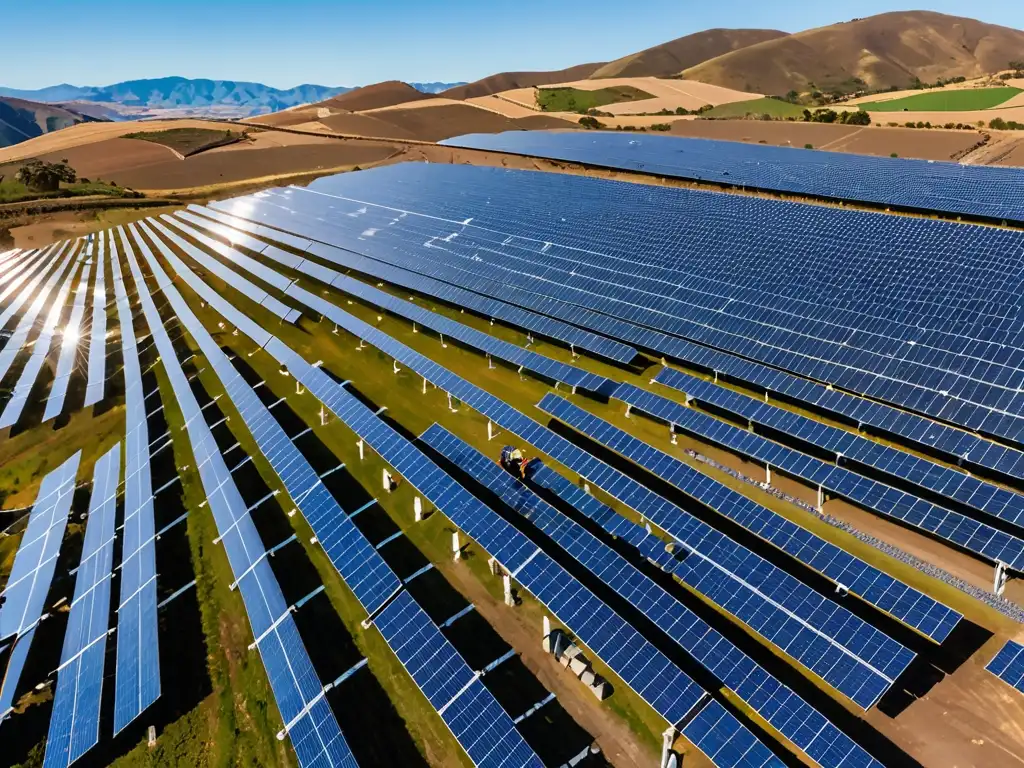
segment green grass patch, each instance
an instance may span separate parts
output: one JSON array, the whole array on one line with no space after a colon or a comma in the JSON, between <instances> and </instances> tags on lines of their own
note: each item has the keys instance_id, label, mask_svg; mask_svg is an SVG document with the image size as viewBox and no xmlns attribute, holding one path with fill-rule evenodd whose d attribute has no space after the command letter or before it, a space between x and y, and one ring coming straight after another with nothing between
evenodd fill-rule
<instances>
[{"instance_id":1,"label":"green grass patch","mask_svg":"<svg viewBox=\"0 0 1024 768\"><path fill-rule=\"evenodd\" d=\"M965 111L990 109L1005 102L1023 91L1014 87L996 87L992 88L945 90L918 94L898 99L868 103L861 105L864 110L871 112L932 111Z\"/></svg>"},{"instance_id":2,"label":"green grass patch","mask_svg":"<svg viewBox=\"0 0 1024 768\"><path fill-rule=\"evenodd\" d=\"M210 129L190 128L176 128L162 131L143 131L127 134L123 138L135 139L153 142L166 146L186 157L218 147L225 146L238 142L247 137L247 133L228 129L223 131Z\"/></svg>"},{"instance_id":3,"label":"green grass patch","mask_svg":"<svg viewBox=\"0 0 1024 768\"><path fill-rule=\"evenodd\" d=\"M583 112L611 104L655 98L650 94L631 86L616 86L593 90L583 90L569 87L561 88L540 88L537 93L537 102L542 111L557 112Z\"/></svg>"},{"instance_id":4,"label":"green grass patch","mask_svg":"<svg viewBox=\"0 0 1024 768\"><path fill-rule=\"evenodd\" d=\"M78 182L71 184L62 184L58 190L41 192L31 189L13 177L0 181L0 203L10 203L44 199L77 197L103 195L101 196L133 198L140 197L139 193L110 183L100 181Z\"/></svg>"},{"instance_id":5,"label":"green grass patch","mask_svg":"<svg viewBox=\"0 0 1024 768\"><path fill-rule=\"evenodd\" d=\"M802 118L805 107L793 104L773 98L766 97L762 98L719 105L705 113L704 116L710 118L743 118L749 116L758 116L767 114L774 118L781 119L789 117Z\"/></svg>"}]
</instances>

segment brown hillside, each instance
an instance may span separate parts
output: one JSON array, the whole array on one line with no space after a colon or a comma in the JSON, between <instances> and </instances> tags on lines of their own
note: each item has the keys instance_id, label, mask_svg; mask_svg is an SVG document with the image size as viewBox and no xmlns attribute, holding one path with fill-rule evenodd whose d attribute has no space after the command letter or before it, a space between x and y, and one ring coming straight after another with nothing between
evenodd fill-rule
<instances>
[{"instance_id":1,"label":"brown hillside","mask_svg":"<svg viewBox=\"0 0 1024 768\"><path fill-rule=\"evenodd\" d=\"M421 141L438 141L469 133L494 133L511 130L562 128L573 128L573 124L557 118L541 115L519 119L512 119L469 104L448 104L437 106L400 108L374 113L373 118L391 125L392 129L383 136L394 137L412 136Z\"/></svg>"},{"instance_id":2,"label":"brown hillside","mask_svg":"<svg viewBox=\"0 0 1024 768\"><path fill-rule=\"evenodd\" d=\"M7 147L41 135L72 126L93 119L56 105L46 104L6 97L0 97L0 147Z\"/></svg>"},{"instance_id":3,"label":"brown hillside","mask_svg":"<svg viewBox=\"0 0 1024 768\"><path fill-rule=\"evenodd\" d=\"M926 82L958 76L975 77L1005 69L1009 60L1019 59L1024 48L1024 32L965 18L924 11L889 13L815 29L764 42L731 52L684 70L684 77L727 87L773 94L805 89L810 81L820 88L827 88L857 77L867 82L869 88L906 87L917 77Z\"/></svg>"},{"instance_id":4,"label":"brown hillside","mask_svg":"<svg viewBox=\"0 0 1024 768\"><path fill-rule=\"evenodd\" d=\"M356 89L323 102L318 105L355 112L392 106L432 97L432 95L422 93L406 83L399 81L387 81Z\"/></svg>"},{"instance_id":5,"label":"brown hillside","mask_svg":"<svg viewBox=\"0 0 1024 768\"><path fill-rule=\"evenodd\" d=\"M615 60L601 67L591 75L592 79L619 77L667 77L726 53L769 40L785 37L788 33L776 30L746 29L724 29L718 28L704 31L682 37Z\"/></svg>"},{"instance_id":6,"label":"brown hillside","mask_svg":"<svg viewBox=\"0 0 1024 768\"><path fill-rule=\"evenodd\" d=\"M557 71L515 72L499 73L465 85L456 87L443 92L439 96L446 98L463 100L469 98L491 95L509 90L587 79L598 69L604 65L602 62L578 65Z\"/></svg>"}]
</instances>

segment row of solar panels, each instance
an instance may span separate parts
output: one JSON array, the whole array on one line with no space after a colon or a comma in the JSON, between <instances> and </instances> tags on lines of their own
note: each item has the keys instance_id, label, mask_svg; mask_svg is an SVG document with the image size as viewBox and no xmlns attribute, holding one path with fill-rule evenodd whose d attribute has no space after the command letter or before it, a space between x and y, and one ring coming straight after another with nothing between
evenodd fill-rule
<instances>
[{"instance_id":1,"label":"row of solar panels","mask_svg":"<svg viewBox=\"0 0 1024 768\"><path fill-rule=\"evenodd\" d=\"M753 738L723 711L719 711L716 706L709 709L705 706L691 724L695 731L703 730L703 735L694 737L703 742L704 748L710 749L709 744L721 737L723 724L729 727L729 733L736 732L736 737L744 746L736 755L741 756L746 753L753 743ZM338 387L333 381L300 359L275 339L271 339L265 346L280 361L298 378L304 382L312 391L322 397L325 387ZM176 269L182 278L205 299L209 300L212 306L220 311L224 317L230 320L240 319L241 314L213 292L203 286L194 273L186 267L172 254L165 252L164 254ZM426 480L418 480L414 471L410 475L410 469L402 463L391 460L397 469L414 485L419 488L431 499L431 493L427 489L432 488L434 484ZM678 710L678 705L669 700L661 704L661 708L674 707L668 711L674 714L677 721L682 714L684 710ZM176 308L180 317L189 315L187 307L183 305ZM439 474L442 478L446 477L437 468L427 463L435 477ZM442 511L449 507L440 503L438 499L432 498ZM770 753L765 751L765 760L771 759ZM342 389L335 394L342 394L350 398ZM216 355L215 346L211 346L210 351ZM288 295L294 296L293 289L289 289ZM675 722L670 713L669 718L670 722ZM717 753L721 751L717 747L712 753ZM204 332L197 329L198 333L201 337ZM714 727L708 727L713 723L719 723ZM331 405L330 400L325 400L326 404ZM262 341L262 337L256 337L258 341ZM359 402L352 397L352 402ZM385 613L389 610L390 606L385 609ZM231 393L231 385L228 392ZM443 492L437 491L443 496ZM627 683L629 678L627 674Z\"/></svg>"},{"instance_id":2,"label":"row of solar panels","mask_svg":"<svg viewBox=\"0 0 1024 768\"><path fill-rule=\"evenodd\" d=\"M1012 254L1019 248L1020 233L674 189L649 188L570 176L454 166L406 165L320 181L300 192L301 206L275 192L246 202L258 211L276 198L284 203L294 230L324 240L290 213L300 211L336 235L333 244L377 257L411 254L492 282L491 289L529 291L547 299L625 319L649 332L697 341L981 431L1017 439L1021 398L1015 389L1024 356L1012 319L1021 276ZM661 338L652 334L643 346L663 352L655 344Z\"/></svg>"},{"instance_id":3,"label":"row of solar panels","mask_svg":"<svg viewBox=\"0 0 1024 768\"><path fill-rule=\"evenodd\" d=\"M507 152L660 175L811 196L1024 222L1024 196L1019 191L1024 175L1016 168L975 166L910 159L891 159L842 153L702 139L606 133L516 131L497 134L472 134L445 140L442 144L483 150Z\"/></svg>"}]
</instances>

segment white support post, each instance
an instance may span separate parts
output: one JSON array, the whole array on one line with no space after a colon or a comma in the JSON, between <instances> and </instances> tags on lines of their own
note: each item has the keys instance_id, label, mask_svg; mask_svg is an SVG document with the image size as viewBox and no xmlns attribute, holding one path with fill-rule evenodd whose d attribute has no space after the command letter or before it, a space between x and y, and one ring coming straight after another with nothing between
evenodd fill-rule
<instances>
[{"instance_id":1,"label":"white support post","mask_svg":"<svg viewBox=\"0 0 1024 768\"><path fill-rule=\"evenodd\" d=\"M543 619L542 631L543 633L542 637L545 638L549 637L551 633L551 625L549 617L545 615Z\"/></svg>"},{"instance_id":2,"label":"white support post","mask_svg":"<svg viewBox=\"0 0 1024 768\"><path fill-rule=\"evenodd\" d=\"M995 570L993 588L993 592L998 596L1003 596L1008 578L1007 571L1007 564L997 561L995 566Z\"/></svg>"},{"instance_id":3,"label":"white support post","mask_svg":"<svg viewBox=\"0 0 1024 768\"><path fill-rule=\"evenodd\" d=\"M426 395L427 391L427 379L424 377L422 381L422 394Z\"/></svg>"},{"instance_id":4,"label":"white support post","mask_svg":"<svg viewBox=\"0 0 1024 768\"><path fill-rule=\"evenodd\" d=\"M589 483L585 481L584 484L583 489L586 494L591 495L592 495L591 490Z\"/></svg>"},{"instance_id":5,"label":"white support post","mask_svg":"<svg viewBox=\"0 0 1024 768\"><path fill-rule=\"evenodd\" d=\"M392 485L392 479L390 474L386 469L382 469L382 489L390 493Z\"/></svg>"},{"instance_id":6,"label":"white support post","mask_svg":"<svg viewBox=\"0 0 1024 768\"><path fill-rule=\"evenodd\" d=\"M677 435L674 430L676 425L670 424L669 428L670 430L670 440L672 445L678 445Z\"/></svg>"},{"instance_id":7,"label":"white support post","mask_svg":"<svg viewBox=\"0 0 1024 768\"><path fill-rule=\"evenodd\" d=\"M356 442L359 452L359 457L361 461L364 459L364 441L361 439Z\"/></svg>"},{"instance_id":8,"label":"white support post","mask_svg":"<svg viewBox=\"0 0 1024 768\"><path fill-rule=\"evenodd\" d=\"M823 487L819 484L817 494L817 511L821 513L825 499Z\"/></svg>"},{"instance_id":9,"label":"white support post","mask_svg":"<svg viewBox=\"0 0 1024 768\"><path fill-rule=\"evenodd\" d=\"M676 731L674 726L670 726L663 734L663 745L660 768L668 768L673 754L672 749L676 736Z\"/></svg>"},{"instance_id":10,"label":"white support post","mask_svg":"<svg viewBox=\"0 0 1024 768\"><path fill-rule=\"evenodd\" d=\"M446 393L447 397L448 408L450 412L455 413L459 410L453 406L452 402L452 398L450 393Z\"/></svg>"},{"instance_id":11,"label":"white support post","mask_svg":"<svg viewBox=\"0 0 1024 768\"><path fill-rule=\"evenodd\" d=\"M336 323L335 323L331 334L338 335L338 327Z\"/></svg>"},{"instance_id":12,"label":"white support post","mask_svg":"<svg viewBox=\"0 0 1024 768\"><path fill-rule=\"evenodd\" d=\"M507 574L503 576L504 597L505 604L510 607L514 607L515 603L512 595L511 584L511 577Z\"/></svg>"},{"instance_id":13,"label":"white support post","mask_svg":"<svg viewBox=\"0 0 1024 768\"><path fill-rule=\"evenodd\" d=\"M630 418L631 414L631 408L632 408L631 404L626 404L625 414L624 414L626 418Z\"/></svg>"},{"instance_id":14,"label":"white support post","mask_svg":"<svg viewBox=\"0 0 1024 768\"><path fill-rule=\"evenodd\" d=\"M415 496L413 505L414 507L414 522L421 522L423 518L422 502L420 496Z\"/></svg>"},{"instance_id":15,"label":"white support post","mask_svg":"<svg viewBox=\"0 0 1024 768\"><path fill-rule=\"evenodd\" d=\"M493 362L493 361L492 357L490 353L487 354L488 368L491 370L495 369L496 367Z\"/></svg>"},{"instance_id":16,"label":"white support post","mask_svg":"<svg viewBox=\"0 0 1024 768\"><path fill-rule=\"evenodd\" d=\"M319 413L321 426L326 426L328 422L329 417L324 406L322 405Z\"/></svg>"},{"instance_id":17,"label":"white support post","mask_svg":"<svg viewBox=\"0 0 1024 768\"><path fill-rule=\"evenodd\" d=\"M397 364L397 360L393 360L393 372L394 374L398 374L401 370Z\"/></svg>"},{"instance_id":18,"label":"white support post","mask_svg":"<svg viewBox=\"0 0 1024 768\"><path fill-rule=\"evenodd\" d=\"M769 394L767 390L766 390L764 394L764 402L767 403L769 402Z\"/></svg>"},{"instance_id":19,"label":"white support post","mask_svg":"<svg viewBox=\"0 0 1024 768\"><path fill-rule=\"evenodd\" d=\"M714 382L717 383L718 383L718 374L717 370L715 371L714 372Z\"/></svg>"},{"instance_id":20,"label":"white support post","mask_svg":"<svg viewBox=\"0 0 1024 768\"><path fill-rule=\"evenodd\" d=\"M304 393L304 389L300 381L296 380L296 394L300 395Z\"/></svg>"},{"instance_id":21,"label":"white support post","mask_svg":"<svg viewBox=\"0 0 1024 768\"><path fill-rule=\"evenodd\" d=\"M496 432L494 430L494 426L492 421L488 420L487 425L487 429L488 441L490 441L496 436Z\"/></svg>"},{"instance_id":22,"label":"white support post","mask_svg":"<svg viewBox=\"0 0 1024 768\"><path fill-rule=\"evenodd\" d=\"M574 344L570 344L570 349L573 361L579 359L579 355L576 353L575 349Z\"/></svg>"},{"instance_id":23,"label":"white support post","mask_svg":"<svg viewBox=\"0 0 1024 768\"><path fill-rule=\"evenodd\" d=\"M461 558L461 549L459 541L459 535L456 530L452 535L453 561L458 562Z\"/></svg>"},{"instance_id":24,"label":"white support post","mask_svg":"<svg viewBox=\"0 0 1024 768\"><path fill-rule=\"evenodd\" d=\"M418 333L418 329L416 324L414 321L412 325L413 327L413 333Z\"/></svg>"},{"instance_id":25,"label":"white support post","mask_svg":"<svg viewBox=\"0 0 1024 768\"><path fill-rule=\"evenodd\" d=\"M440 339L442 348L447 348L447 345L444 340L443 333L440 334Z\"/></svg>"},{"instance_id":26,"label":"white support post","mask_svg":"<svg viewBox=\"0 0 1024 768\"><path fill-rule=\"evenodd\" d=\"M765 472L765 484L769 486L771 485L771 466L766 463Z\"/></svg>"},{"instance_id":27,"label":"white support post","mask_svg":"<svg viewBox=\"0 0 1024 768\"><path fill-rule=\"evenodd\" d=\"M360 339L359 346L356 348L358 352L359 351L363 350L366 346L364 340Z\"/></svg>"},{"instance_id":28,"label":"white support post","mask_svg":"<svg viewBox=\"0 0 1024 768\"><path fill-rule=\"evenodd\" d=\"M534 340L531 333L527 333L527 347L531 346L534 342Z\"/></svg>"}]
</instances>

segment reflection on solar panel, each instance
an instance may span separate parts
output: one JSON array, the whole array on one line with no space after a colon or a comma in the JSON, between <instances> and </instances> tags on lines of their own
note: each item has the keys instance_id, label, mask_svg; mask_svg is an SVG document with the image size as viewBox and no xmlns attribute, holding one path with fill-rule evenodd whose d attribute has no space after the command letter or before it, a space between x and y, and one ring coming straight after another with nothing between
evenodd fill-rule
<instances>
[{"instance_id":1,"label":"reflection on solar panel","mask_svg":"<svg viewBox=\"0 0 1024 768\"><path fill-rule=\"evenodd\" d=\"M563 175L441 165L404 164L321 180L292 194L311 215L332 218L332 226L345 232L343 245L362 252L399 245L429 260L470 272L508 294L532 292L761 361L983 432L1016 440L1024 427L1024 396L1013 385L1024 368L1023 340L1013 321L1019 271L1014 267L1024 236L1018 232L690 190L660 188ZM985 257L948 259L943 253L983 253ZM823 239L820 232L846 233Z\"/></svg>"},{"instance_id":2,"label":"reflection on solar panel","mask_svg":"<svg viewBox=\"0 0 1024 768\"><path fill-rule=\"evenodd\" d=\"M336 501L317 474L252 388L237 371L182 298L158 262L147 255L149 266L179 320L194 339L216 373L260 449L284 485L287 492L307 521L334 565L369 615L373 614L401 588L401 582ZM179 273L190 285L198 278L190 271ZM218 296L216 307L219 311L226 303Z\"/></svg>"},{"instance_id":3,"label":"reflection on solar panel","mask_svg":"<svg viewBox=\"0 0 1024 768\"><path fill-rule=\"evenodd\" d=\"M262 306L286 322L295 323L302 315L276 299L268 293L234 271L226 267L219 261L167 232L159 223L151 220L143 220L138 226L155 240L159 239L147 225L151 225L168 236L170 240L206 269L251 300Z\"/></svg>"},{"instance_id":4,"label":"reflection on solar panel","mask_svg":"<svg viewBox=\"0 0 1024 768\"><path fill-rule=\"evenodd\" d=\"M601 133L515 131L498 134L472 134L441 141L446 145L515 153L673 177L805 195L1024 222L1024 196L1019 192L1024 176L1020 169L962 165L957 163L888 158L705 139Z\"/></svg>"},{"instance_id":5,"label":"reflection on solar panel","mask_svg":"<svg viewBox=\"0 0 1024 768\"><path fill-rule=\"evenodd\" d=\"M227 557L246 608L247 615L283 721L302 766L352 766L356 764L330 707L276 578L267 560L262 541L184 374L132 251L125 251L145 315L182 413L198 471ZM136 239L137 245L150 262L152 255L143 240Z\"/></svg>"},{"instance_id":6,"label":"reflection on solar panel","mask_svg":"<svg viewBox=\"0 0 1024 768\"><path fill-rule=\"evenodd\" d=\"M663 368L654 381L683 392L692 398L716 406L739 416L835 454L843 462L856 462L984 513L1024 528L1024 496L978 479L970 474L955 470L812 419L669 368Z\"/></svg>"},{"instance_id":7,"label":"reflection on solar panel","mask_svg":"<svg viewBox=\"0 0 1024 768\"><path fill-rule=\"evenodd\" d=\"M494 462L439 425L434 424L419 438L479 481L510 507L530 521L611 588L632 604L707 669L757 711L776 729L822 766L882 766L818 712L641 572L582 527L550 506ZM700 746L690 729L700 731L700 726L691 723L683 732ZM642 536L646 536L644 529L629 523Z\"/></svg>"},{"instance_id":8,"label":"reflection on solar panel","mask_svg":"<svg viewBox=\"0 0 1024 768\"><path fill-rule=\"evenodd\" d=\"M501 340L392 295L386 292L331 270L326 270L330 275L329 284L368 303L423 326L495 358L508 362L545 378L593 392L609 395L616 385L609 379L552 359ZM256 263L259 269L253 273L270 284L284 283L285 290L291 281L231 249L178 222L178 226L199 241L245 269Z\"/></svg>"},{"instance_id":9,"label":"reflection on solar panel","mask_svg":"<svg viewBox=\"0 0 1024 768\"><path fill-rule=\"evenodd\" d=\"M0 720L10 713L21 674L36 627L42 616L45 600L52 580L72 501L81 452L77 452L43 479L3 594L5 601L0 610L0 639L15 638L0 694Z\"/></svg>"},{"instance_id":10,"label":"reflection on solar panel","mask_svg":"<svg viewBox=\"0 0 1024 768\"><path fill-rule=\"evenodd\" d=\"M479 766L544 766L539 758L522 739L508 715L484 685L478 674L474 673L407 591L386 606L374 622L390 646L432 706L436 710L475 764Z\"/></svg>"},{"instance_id":11,"label":"reflection on solar panel","mask_svg":"<svg viewBox=\"0 0 1024 768\"><path fill-rule=\"evenodd\" d=\"M289 211L268 205L252 206L244 199L221 203L226 210L272 222L280 226L302 226L322 240L309 245L308 252L338 265L438 299L542 336L548 337L608 359L627 363L637 356L636 349L547 316L474 292L484 286L462 282L455 284L422 274L423 264L414 258L404 258L397 253L373 252L373 258L330 245L333 229L332 223L305 216L299 210L286 221ZM287 235L279 229L271 229L215 210L191 205L190 209L225 223L282 243ZM322 269L315 262L303 259L296 267L319 279ZM264 256L286 260L290 255L280 249L260 243ZM207 220L179 212L179 216L207 228L211 226ZM238 237L237 229L217 232L230 239Z\"/></svg>"},{"instance_id":12,"label":"reflection on solar panel","mask_svg":"<svg viewBox=\"0 0 1024 768\"><path fill-rule=\"evenodd\" d=\"M13 259L17 257L19 253L21 253L20 249L11 249L0 253L0 273L6 270L9 262Z\"/></svg>"},{"instance_id":13,"label":"reflection on solar panel","mask_svg":"<svg viewBox=\"0 0 1024 768\"><path fill-rule=\"evenodd\" d=\"M75 297L70 318L66 326L61 331L62 343L54 379L43 416L43 421L47 421L59 415L63 409L70 380L73 373L81 335L82 320L84 316L88 294L88 284L91 266L86 264Z\"/></svg>"},{"instance_id":14,"label":"reflection on solar panel","mask_svg":"<svg viewBox=\"0 0 1024 768\"><path fill-rule=\"evenodd\" d=\"M1024 645L1009 640L1000 650L986 668L990 672L1006 682L1024 694Z\"/></svg>"},{"instance_id":15,"label":"reflection on solar panel","mask_svg":"<svg viewBox=\"0 0 1024 768\"><path fill-rule=\"evenodd\" d=\"M486 507L351 394L275 339L266 349L338 417L456 525L489 552L620 677L671 724L679 723L705 694L697 684L529 540Z\"/></svg>"},{"instance_id":16,"label":"reflection on solar panel","mask_svg":"<svg viewBox=\"0 0 1024 768\"><path fill-rule=\"evenodd\" d=\"M587 422L588 426L615 436L617 450L621 452L628 446L632 459L665 480L683 489L689 494L828 577L833 581L941 643L958 623L961 615L849 554L745 496L726 487L671 456L633 438L603 422ZM746 431L716 422L712 418L624 383L615 395L639 410L672 420L679 418L681 427L691 431L691 415L716 424L707 434L718 444L733 447L717 427L721 426L736 430L739 435L750 435Z\"/></svg>"},{"instance_id":17,"label":"reflection on solar panel","mask_svg":"<svg viewBox=\"0 0 1024 768\"><path fill-rule=\"evenodd\" d=\"M87 408L103 399L105 388L107 299L105 281L105 237L98 236L96 246L96 276L93 294L93 304L88 365L88 376L84 404Z\"/></svg>"},{"instance_id":18,"label":"reflection on solar panel","mask_svg":"<svg viewBox=\"0 0 1024 768\"><path fill-rule=\"evenodd\" d=\"M49 354L51 343L76 271L77 264L71 271L59 290L45 319L43 326L32 347L31 355L20 375L11 396L0 415L0 429L11 426L20 418L37 378L43 367ZM82 273L78 293L83 296L87 288L90 267L86 266Z\"/></svg>"},{"instance_id":19,"label":"reflection on solar panel","mask_svg":"<svg viewBox=\"0 0 1024 768\"><path fill-rule=\"evenodd\" d=\"M161 690L160 676L155 549L155 528L147 414L132 311L121 269L117 251L127 254L131 246L123 239L123 231L118 230L119 239L111 231L110 262L120 328L125 386L125 421L127 428L125 447L124 521L120 576L120 592L118 609L114 733L119 733L159 697Z\"/></svg>"},{"instance_id":20,"label":"reflection on solar panel","mask_svg":"<svg viewBox=\"0 0 1024 768\"><path fill-rule=\"evenodd\" d=\"M6 285L14 279L19 274L35 262L39 254L39 251L33 250L22 252L4 264L4 268L0 272L0 286ZM55 247L51 245L51 249Z\"/></svg>"},{"instance_id":21,"label":"reflection on solar panel","mask_svg":"<svg viewBox=\"0 0 1024 768\"><path fill-rule=\"evenodd\" d=\"M116 444L95 462L92 491L81 560L77 572L75 586L58 674L58 680L45 751L44 768L65 768L98 742L101 697L109 620L110 584L115 528L116 501L120 472L120 444Z\"/></svg>"},{"instance_id":22,"label":"reflection on solar panel","mask_svg":"<svg viewBox=\"0 0 1024 768\"><path fill-rule=\"evenodd\" d=\"M869 510L925 531L991 560L1005 563L1017 570L1024 569L1024 540L919 498L913 495L779 444L741 428L713 418L631 385L622 385L616 396L640 410L674 423L686 430L741 454L793 475Z\"/></svg>"},{"instance_id":23,"label":"reflection on solar panel","mask_svg":"<svg viewBox=\"0 0 1024 768\"><path fill-rule=\"evenodd\" d=\"M74 251L74 246L37 291L37 287L47 272L42 272L26 285L0 315L0 328L4 327L9 320L31 299L31 303L19 319L16 327L0 353L0 380L6 375L25 344L37 318L46 305L46 301L55 284L62 277L67 266L71 261ZM77 267L73 267L68 279L72 276Z\"/></svg>"}]
</instances>

